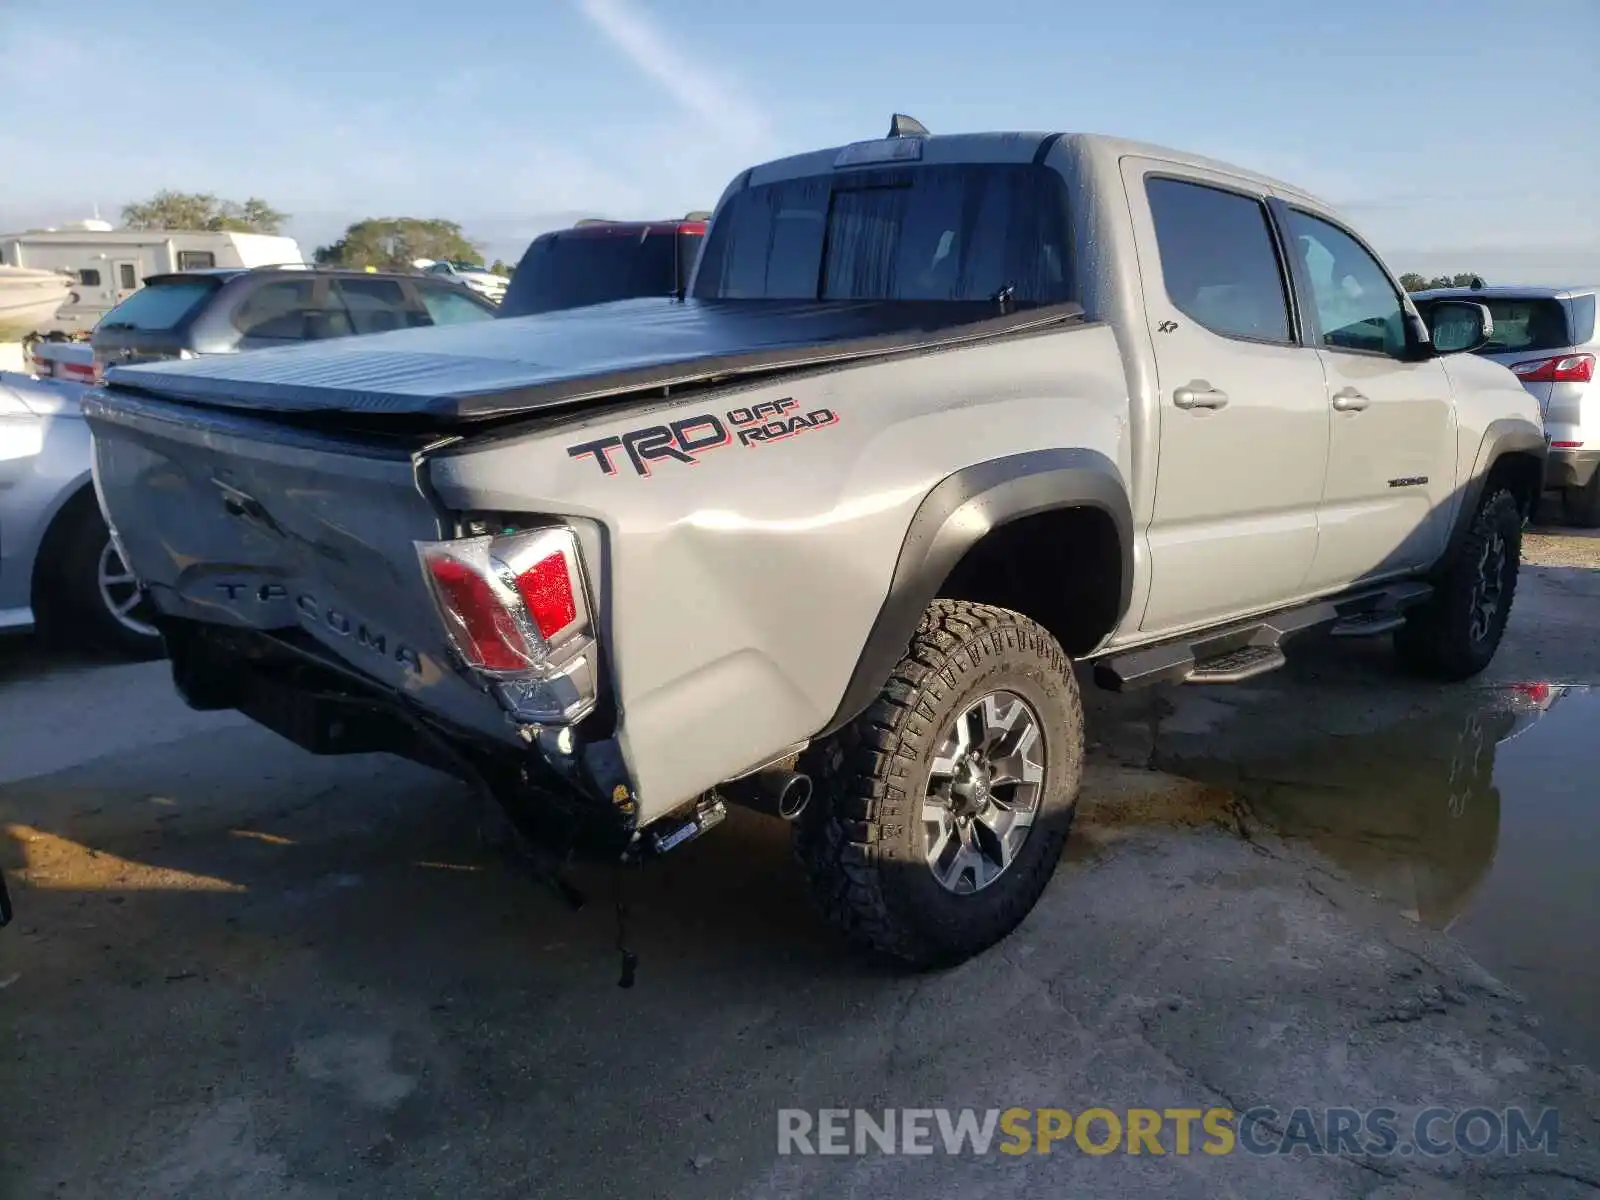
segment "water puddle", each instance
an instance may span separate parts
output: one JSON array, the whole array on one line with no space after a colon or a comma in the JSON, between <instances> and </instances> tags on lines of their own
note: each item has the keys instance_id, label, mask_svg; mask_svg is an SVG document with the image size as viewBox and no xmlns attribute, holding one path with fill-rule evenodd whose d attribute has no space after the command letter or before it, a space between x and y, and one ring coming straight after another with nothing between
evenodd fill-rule
<instances>
[{"instance_id":1,"label":"water puddle","mask_svg":"<svg viewBox=\"0 0 1600 1200\"><path fill-rule=\"evenodd\" d=\"M1592 1064L1600 1064L1600 819L1600 690L1538 684L1498 690L1463 689L1451 710L1401 719L1380 731L1340 736L1305 730L1272 746L1252 749L1242 717L1223 734L1162 738L1156 755L1162 768L1231 789L1256 819L1287 837L1306 839L1356 879L1415 920L1456 937L1488 968L1525 994L1545 1022L1553 1042ZM1244 744L1219 753L1215 744L1235 737Z\"/></svg>"}]
</instances>

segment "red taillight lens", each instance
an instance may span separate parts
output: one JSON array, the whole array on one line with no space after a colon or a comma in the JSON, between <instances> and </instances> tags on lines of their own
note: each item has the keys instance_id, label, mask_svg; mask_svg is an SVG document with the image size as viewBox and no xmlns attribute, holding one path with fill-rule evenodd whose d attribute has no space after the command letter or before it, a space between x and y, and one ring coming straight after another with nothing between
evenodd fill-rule
<instances>
[{"instance_id":1,"label":"red taillight lens","mask_svg":"<svg viewBox=\"0 0 1600 1200\"><path fill-rule=\"evenodd\" d=\"M575 539L570 529L558 527L418 544L418 551L452 643L466 665L497 674L537 672L587 634L588 615Z\"/></svg>"},{"instance_id":2,"label":"red taillight lens","mask_svg":"<svg viewBox=\"0 0 1600 1200\"><path fill-rule=\"evenodd\" d=\"M572 624L577 615L577 604L572 580L565 555L557 550L515 575L517 589L542 637L548 641Z\"/></svg>"},{"instance_id":3,"label":"red taillight lens","mask_svg":"<svg viewBox=\"0 0 1600 1200\"><path fill-rule=\"evenodd\" d=\"M573 529L559 526L415 544L450 645L464 664L485 677L507 712L518 721L570 724L585 717L597 704L596 645L578 543Z\"/></svg>"},{"instance_id":4,"label":"red taillight lens","mask_svg":"<svg viewBox=\"0 0 1600 1200\"><path fill-rule=\"evenodd\" d=\"M1594 379L1595 355L1579 354L1527 361L1513 365L1511 369L1522 382L1587 383Z\"/></svg>"},{"instance_id":5,"label":"red taillight lens","mask_svg":"<svg viewBox=\"0 0 1600 1200\"><path fill-rule=\"evenodd\" d=\"M513 671L527 668L530 659L529 648L512 613L503 605L492 582L471 565L447 554L440 554L428 560L427 565L440 608L453 642L470 665L496 671Z\"/></svg>"}]
</instances>

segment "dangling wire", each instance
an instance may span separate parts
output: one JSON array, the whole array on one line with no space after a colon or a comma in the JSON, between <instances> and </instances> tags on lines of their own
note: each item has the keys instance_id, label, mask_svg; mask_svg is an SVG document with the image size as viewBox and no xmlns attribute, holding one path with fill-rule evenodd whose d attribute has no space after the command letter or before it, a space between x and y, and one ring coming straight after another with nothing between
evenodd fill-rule
<instances>
[{"instance_id":1,"label":"dangling wire","mask_svg":"<svg viewBox=\"0 0 1600 1200\"><path fill-rule=\"evenodd\" d=\"M629 911L626 899L623 877L628 868L625 857L613 867L613 886L616 920L616 948L620 954L621 971L618 983L619 988L633 988L639 960L637 954L627 947L627 922Z\"/></svg>"}]
</instances>

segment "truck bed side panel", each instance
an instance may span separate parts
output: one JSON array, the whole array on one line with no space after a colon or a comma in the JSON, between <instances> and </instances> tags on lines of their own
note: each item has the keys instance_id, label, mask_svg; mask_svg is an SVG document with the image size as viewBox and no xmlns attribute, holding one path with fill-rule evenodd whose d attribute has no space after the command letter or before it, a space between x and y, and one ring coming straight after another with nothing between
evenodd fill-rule
<instances>
[{"instance_id":1,"label":"truck bed side panel","mask_svg":"<svg viewBox=\"0 0 1600 1200\"><path fill-rule=\"evenodd\" d=\"M1059 331L700 395L690 401L592 414L523 435L481 440L428 462L429 482L452 510L556 512L592 519L606 528L609 580L601 614L623 716L622 735L646 819L820 731L834 714L885 597L912 515L927 492L944 477L977 462L1053 447L1091 448L1127 472L1127 395L1122 361L1109 327L1076 325ZM648 446L648 430L680 423L692 442L714 440L715 417L728 439L696 453L693 464L665 457L636 466L623 443L602 451L587 447L613 437ZM739 434L779 407L783 437L749 442Z\"/></svg>"}]
</instances>

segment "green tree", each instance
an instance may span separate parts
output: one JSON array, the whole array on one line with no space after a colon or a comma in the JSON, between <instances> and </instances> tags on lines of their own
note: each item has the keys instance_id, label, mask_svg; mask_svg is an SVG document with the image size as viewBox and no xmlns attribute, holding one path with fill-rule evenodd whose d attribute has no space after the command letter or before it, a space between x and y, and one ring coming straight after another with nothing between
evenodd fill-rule
<instances>
[{"instance_id":1,"label":"green tree","mask_svg":"<svg viewBox=\"0 0 1600 1200\"><path fill-rule=\"evenodd\" d=\"M260 197L251 197L242 202L220 199L211 193L185 193L163 189L146 201L127 204L121 209L124 226L131 230L230 231L279 234L289 215L275 209Z\"/></svg>"},{"instance_id":2,"label":"green tree","mask_svg":"<svg viewBox=\"0 0 1600 1200\"><path fill-rule=\"evenodd\" d=\"M1458 287L1472 287L1475 282L1481 284L1481 276L1471 273L1460 273L1453 275L1439 275L1430 279L1413 272L1400 275L1400 282L1407 292L1415 292L1439 288Z\"/></svg>"},{"instance_id":3,"label":"green tree","mask_svg":"<svg viewBox=\"0 0 1600 1200\"><path fill-rule=\"evenodd\" d=\"M492 273L508 278L514 275L515 268L514 264L509 264L502 260L496 258L489 268Z\"/></svg>"},{"instance_id":4,"label":"green tree","mask_svg":"<svg viewBox=\"0 0 1600 1200\"><path fill-rule=\"evenodd\" d=\"M422 258L482 263L481 251L463 233L458 223L438 218L428 219L403 217L365 219L348 226L343 237L330 245L318 247L314 253L315 262L325 265L392 270L409 270L415 260Z\"/></svg>"}]
</instances>

